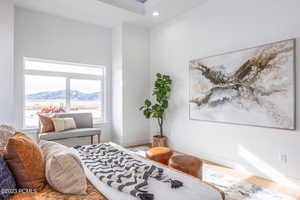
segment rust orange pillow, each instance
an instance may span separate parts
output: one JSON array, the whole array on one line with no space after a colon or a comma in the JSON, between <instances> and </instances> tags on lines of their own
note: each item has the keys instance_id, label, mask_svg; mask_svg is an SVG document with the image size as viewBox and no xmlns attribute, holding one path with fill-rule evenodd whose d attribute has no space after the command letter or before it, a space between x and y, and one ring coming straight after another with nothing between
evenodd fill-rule
<instances>
[{"instance_id":1,"label":"rust orange pillow","mask_svg":"<svg viewBox=\"0 0 300 200\"><path fill-rule=\"evenodd\" d=\"M6 149L4 153L4 157L16 180L18 186L21 188L42 190L45 184L46 179L45 178L45 167L44 158L41 150L37 144L23 133L17 132L14 136L9 139Z\"/></svg>"},{"instance_id":2,"label":"rust orange pillow","mask_svg":"<svg viewBox=\"0 0 300 200\"><path fill-rule=\"evenodd\" d=\"M55 129L52 119L52 117L45 116L41 115L39 115L40 123L41 121L41 126L40 133L52 132L56 130Z\"/></svg>"}]
</instances>

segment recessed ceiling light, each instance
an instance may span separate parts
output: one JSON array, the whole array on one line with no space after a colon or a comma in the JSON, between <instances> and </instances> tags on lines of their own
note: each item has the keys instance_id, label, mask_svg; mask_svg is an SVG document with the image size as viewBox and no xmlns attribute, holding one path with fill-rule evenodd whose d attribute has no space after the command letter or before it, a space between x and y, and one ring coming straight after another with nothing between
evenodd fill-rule
<instances>
[{"instance_id":1,"label":"recessed ceiling light","mask_svg":"<svg viewBox=\"0 0 300 200\"><path fill-rule=\"evenodd\" d=\"M151 14L155 17L156 17L160 15L161 14L157 11L155 11Z\"/></svg>"}]
</instances>

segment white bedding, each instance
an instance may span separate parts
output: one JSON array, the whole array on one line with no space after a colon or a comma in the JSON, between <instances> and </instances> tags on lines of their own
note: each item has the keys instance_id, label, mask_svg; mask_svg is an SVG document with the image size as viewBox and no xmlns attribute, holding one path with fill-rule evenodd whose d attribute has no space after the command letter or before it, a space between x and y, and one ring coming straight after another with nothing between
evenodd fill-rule
<instances>
[{"instance_id":1,"label":"white bedding","mask_svg":"<svg viewBox=\"0 0 300 200\"><path fill-rule=\"evenodd\" d=\"M137 159L151 165L155 165L159 167L164 169L164 173L165 173L170 177L177 180L183 182L184 186L177 189L171 189L170 184L163 183L151 178L148 180L149 184L149 192L154 194L154 200L205 200L222 200L221 194L210 186L206 184L191 176L180 173L165 166L155 162L148 160L144 159L116 144L109 143L120 150L125 151L133 156ZM84 166L85 173L89 181L104 195L110 200L138 200L136 198L127 193L121 192L109 186L102 182L89 170Z\"/></svg>"}]
</instances>

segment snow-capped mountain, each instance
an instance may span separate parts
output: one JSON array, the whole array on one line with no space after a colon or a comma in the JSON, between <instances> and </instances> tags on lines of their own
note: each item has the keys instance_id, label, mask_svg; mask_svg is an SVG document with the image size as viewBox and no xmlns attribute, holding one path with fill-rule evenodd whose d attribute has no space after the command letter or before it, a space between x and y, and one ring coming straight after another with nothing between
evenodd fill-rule
<instances>
[{"instance_id":1,"label":"snow-capped mountain","mask_svg":"<svg viewBox=\"0 0 300 200\"><path fill-rule=\"evenodd\" d=\"M31 100L50 100L61 99L65 99L66 92L62 90L58 90L60 91L49 91L36 93L27 95L26 98L26 99ZM89 93L84 93L76 90L72 90L71 93L71 99L74 100L96 100L100 98L100 94L99 92Z\"/></svg>"}]
</instances>

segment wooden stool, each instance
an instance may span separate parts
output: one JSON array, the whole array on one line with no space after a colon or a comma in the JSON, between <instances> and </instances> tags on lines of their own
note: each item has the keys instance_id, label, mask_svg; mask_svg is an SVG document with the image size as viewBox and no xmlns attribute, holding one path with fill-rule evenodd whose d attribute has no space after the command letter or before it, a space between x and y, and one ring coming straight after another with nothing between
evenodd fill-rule
<instances>
[{"instance_id":1,"label":"wooden stool","mask_svg":"<svg viewBox=\"0 0 300 200\"><path fill-rule=\"evenodd\" d=\"M171 149L164 147L155 147L153 148L152 148L146 152L146 157L151 160L153 160L157 162L159 162L163 164L168 165L168 162L171 157L173 153Z\"/></svg>"},{"instance_id":2,"label":"wooden stool","mask_svg":"<svg viewBox=\"0 0 300 200\"><path fill-rule=\"evenodd\" d=\"M193 156L187 155L178 154L171 157L171 158L169 161L169 167L183 172L193 176L201 179L202 181L202 164L203 166L202 160L201 160L198 158Z\"/></svg>"}]
</instances>

